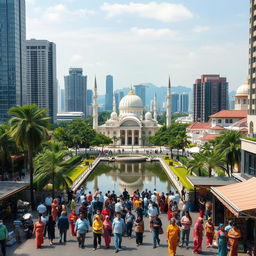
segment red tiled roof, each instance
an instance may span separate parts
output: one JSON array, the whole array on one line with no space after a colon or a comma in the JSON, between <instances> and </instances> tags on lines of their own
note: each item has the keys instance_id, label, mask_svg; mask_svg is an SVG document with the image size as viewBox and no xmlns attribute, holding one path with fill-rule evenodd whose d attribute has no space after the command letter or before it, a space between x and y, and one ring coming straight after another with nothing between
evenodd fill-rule
<instances>
[{"instance_id":1,"label":"red tiled roof","mask_svg":"<svg viewBox=\"0 0 256 256\"><path fill-rule=\"evenodd\" d=\"M222 127L217 125L217 126L210 128L212 130L224 130L226 129Z\"/></svg>"},{"instance_id":2,"label":"red tiled roof","mask_svg":"<svg viewBox=\"0 0 256 256\"><path fill-rule=\"evenodd\" d=\"M242 128L242 129L238 131L242 132L246 132L247 134L248 130L247 128Z\"/></svg>"},{"instance_id":3,"label":"red tiled roof","mask_svg":"<svg viewBox=\"0 0 256 256\"><path fill-rule=\"evenodd\" d=\"M222 134L208 134L200 138L199 139L199 140L204 141L208 141L212 140L221 135Z\"/></svg>"},{"instance_id":4,"label":"red tiled roof","mask_svg":"<svg viewBox=\"0 0 256 256\"><path fill-rule=\"evenodd\" d=\"M247 122L247 117L246 117L242 119L238 121L236 122L239 123Z\"/></svg>"},{"instance_id":5,"label":"red tiled roof","mask_svg":"<svg viewBox=\"0 0 256 256\"><path fill-rule=\"evenodd\" d=\"M223 110L221 111L220 111L210 116L210 118L243 118L247 117L247 110Z\"/></svg>"},{"instance_id":6,"label":"red tiled roof","mask_svg":"<svg viewBox=\"0 0 256 256\"><path fill-rule=\"evenodd\" d=\"M206 122L197 122L193 123L187 127L188 130L192 130L205 129L210 129L211 125L210 123Z\"/></svg>"}]
</instances>

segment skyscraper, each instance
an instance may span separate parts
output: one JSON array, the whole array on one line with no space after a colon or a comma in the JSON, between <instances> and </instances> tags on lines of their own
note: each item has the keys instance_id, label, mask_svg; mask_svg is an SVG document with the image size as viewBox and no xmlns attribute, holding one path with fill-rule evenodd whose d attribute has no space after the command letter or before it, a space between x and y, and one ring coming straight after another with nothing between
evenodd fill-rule
<instances>
[{"instance_id":1,"label":"skyscraper","mask_svg":"<svg viewBox=\"0 0 256 256\"><path fill-rule=\"evenodd\" d=\"M18 105L22 105L26 104L26 33L25 10L25 0L0 0L0 122L6 121L9 117L7 113L9 108Z\"/></svg>"},{"instance_id":2,"label":"skyscraper","mask_svg":"<svg viewBox=\"0 0 256 256\"><path fill-rule=\"evenodd\" d=\"M70 68L69 71L69 75L64 77L65 85L65 111L68 112L82 112L86 115L86 101L87 81L87 76L83 76L83 69L81 68Z\"/></svg>"},{"instance_id":3,"label":"skyscraper","mask_svg":"<svg viewBox=\"0 0 256 256\"><path fill-rule=\"evenodd\" d=\"M88 88L86 96L87 102L86 100L87 105L87 109L86 116L92 116L92 112L93 98L93 90L89 89Z\"/></svg>"},{"instance_id":4,"label":"skyscraper","mask_svg":"<svg viewBox=\"0 0 256 256\"><path fill-rule=\"evenodd\" d=\"M64 89L60 89L60 110L61 112L65 112L65 90Z\"/></svg>"},{"instance_id":5,"label":"skyscraper","mask_svg":"<svg viewBox=\"0 0 256 256\"><path fill-rule=\"evenodd\" d=\"M40 108L46 108L48 111L48 113L52 120L52 122L56 122L57 110L57 89L56 60L56 45L53 43L46 40L37 40L34 39L26 41L27 55L27 104L36 104Z\"/></svg>"},{"instance_id":6,"label":"skyscraper","mask_svg":"<svg viewBox=\"0 0 256 256\"><path fill-rule=\"evenodd\" d=\"M142 100L143 101L143 105L146 106L146 86L144 85L134 85L135 89L135 94L139 96Z\"/></svg>"},{"instance_id":7,"label":"skyscraper","mask_svg":"<svg viewBox=\"0 0 256 256\"><path fill-rule=\"evenodd\" d=\"M188 113L189 105L189 97L188 93L183 93L179 95L179 112L182 113Z\"/></svg>"},{"instance_id":8,"label":"skyscraper","mask_svg":"<svg viewBox=\"0 0 256 256\"><path fill-rule=\"evenodd\" d=\"M193 122L208 122L209 116L221 110L228 109L228 83L225 77L221 77L218 75L202 75L201 78L197 79L193 87Z\"/></svg>"},{"instance_id":9,"label":"skyscraper","mask_svg":"<svg viewBox=\"0 0 256 256\"><path fill-rule=\"evenodd\" d=\"M172 94L172 113L180 112L179 111L179 99L180 95L176 93L174 94Z\"/></svg>"},{"instance_id":10,"label":"skyscraper","mask_svg":"<svg viewBox=\"0 0 256 256\"><path fill-rule=\"evenodd\" d=\"M109 75L107 75L106 78L106 86L105 103L105 110L108 111L112 111L113 105L113 76Z\"/></svg>"}]
</instances>

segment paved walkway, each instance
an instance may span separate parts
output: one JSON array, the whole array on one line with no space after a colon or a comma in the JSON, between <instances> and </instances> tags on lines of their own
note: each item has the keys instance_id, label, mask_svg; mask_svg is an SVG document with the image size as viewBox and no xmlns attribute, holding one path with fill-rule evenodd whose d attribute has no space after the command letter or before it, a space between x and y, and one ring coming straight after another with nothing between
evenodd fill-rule
<instances>
[{"instance_id":1,"label":"paved walkway","mask_svg":"<svg viewBox=\"0 0 256 256\"><path fill-rule=\"evenodd\" d=\"M73 255L77 256L82 255L93 255L97 256L116 255L134 256L143 255L147 255L168 256L167 245L165 238L165 234L160 235L161 243L160 247L155 249L152 248L151 234L149 231L149 223L148 218L144 219L145 223L145 229L143 245L137 248L134 236L130 241L126 236L123 240L123 250L118 253L119 254L114 254L113 239L112 237L111 245L112 245L110 249L97 249L96 251L92 251L92 246L93 242L92 235L92 231L88 234L85 242L86 246L85 249L78 248L77 240L69 235L68 238L68 242L65 244L59 244L58 233L56 229L56 242L54 246L50 246L48 240L45 240L45 243L41 249L35 249L35 239L30 239L26 241L20 245L12 248L8 248L8 256L48 256L55 256L59 255L64 256L69 256ZM192 233L191 236L190 243L190 247L188 250L185 248L178 248L176 256L192 256ZM216 255L216 249L211 248L207 249L205 247L205 239L203 242L203 255ZM163 223L164 230L166 230L168 223L166 215L165 214L160 216ZM192 216L195 224L195 220L198 215L193 213ZM104 244L104 241L101 243Z\"/></svg>"}]
</instances>

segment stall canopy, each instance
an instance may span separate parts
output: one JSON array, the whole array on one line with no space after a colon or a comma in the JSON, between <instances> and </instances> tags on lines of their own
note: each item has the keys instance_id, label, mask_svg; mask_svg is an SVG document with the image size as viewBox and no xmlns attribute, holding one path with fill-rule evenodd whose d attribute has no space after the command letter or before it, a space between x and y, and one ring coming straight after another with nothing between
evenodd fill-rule
<instances>
[{"instance_id":1,"label":"stall canopy","mask_svg":"<svg viewBox=\"0 0 256 256\"><path fill-rule=\"evenodd\" d=\"M27 188L30 185L27 183L22 182L6 181L0 181L0 200L6 199L7 198Z\"/></svg>"},{"instance_id":2,"label":"stall canopy","mask_svg":"<svg viewBox=\"0 0 256 256\"><path fill-rule=\"evenodd\" d=\"M217 187L211 187L211 190L214 196L216 196L221 203L227 208L237 217L256 217L256 179L255 177L246 181L238 183L225 186Z\"/></svg>"},{"instance_id":3,"label":"stall canopy","mask_svg":"<svg viewBox=\"0 0 256 256\"><path fill-rule=\"evenodd\" d=\"M191 176L187 176L188 181L190 182L192 186L197 187L203 187L208 188L212 186L222 186L236 183L236 181L234 178L226 177L205 177Z\"/></svg>"}]
</instances>

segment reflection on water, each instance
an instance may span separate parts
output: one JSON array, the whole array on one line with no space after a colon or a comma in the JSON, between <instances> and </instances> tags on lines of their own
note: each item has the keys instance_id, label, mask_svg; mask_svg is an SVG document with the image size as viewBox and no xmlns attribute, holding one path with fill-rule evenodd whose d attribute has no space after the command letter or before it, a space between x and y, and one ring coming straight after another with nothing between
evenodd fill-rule
<instances>
[{"instance_id":1,"label":"reflection on water","mask_svg":"<svg viewBox=\"0 0 256 256\"><path fill-rule=\"evenodd\" d=\"M115 190L117 194L122 192L125 187L131 195L137 188L141 191L147 188L152 191L155 187L159 192L166 192L174 189L174 188L161 166L158 162L126 163L122 162L100 162L100 163L86 181L83 186L90 191L94 191L98 187L103 193L109 190Z\"/></svg>"}]
</instances>

